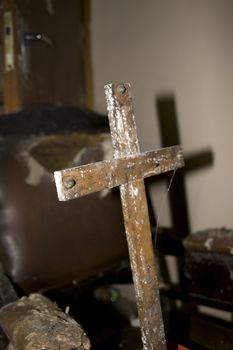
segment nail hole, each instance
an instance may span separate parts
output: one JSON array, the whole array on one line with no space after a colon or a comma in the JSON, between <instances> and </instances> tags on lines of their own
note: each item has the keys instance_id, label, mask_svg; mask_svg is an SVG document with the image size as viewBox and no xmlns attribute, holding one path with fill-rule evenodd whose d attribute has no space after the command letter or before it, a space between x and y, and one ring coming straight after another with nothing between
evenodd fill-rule
<instances>
[{"instance_id":1,"label":"nail hole","mask_svg":"<svg viewBox=\"0 0 233 350\"><path fill-rule=\"evenodd\" d=\"M126 91L127 90L124 84L119 84L121 85L118 85L116 89L118 94L121 95L123 95Z\"/></svg>"},{"instance_id":2,"label":"nail hole","mask_svg":"<svg viewBox=\"0 0 233 350\"><path fill-rule=\"evenodd\" d=\"M64 185L66 189L70 189L74 187L76 183L76 181L71 177L65 177L63 181Z\"/></svg>"},{"instance_id":3,"label":"nail hole","mask_svg":"<svg viewBox=\"0 0 233 350\"><path fill-rule=\"evenodd\" d=\"M160 166L160 161L156 160L158 161L155 161L155 163L156 167Z\"/></svg>"}]
</instances>

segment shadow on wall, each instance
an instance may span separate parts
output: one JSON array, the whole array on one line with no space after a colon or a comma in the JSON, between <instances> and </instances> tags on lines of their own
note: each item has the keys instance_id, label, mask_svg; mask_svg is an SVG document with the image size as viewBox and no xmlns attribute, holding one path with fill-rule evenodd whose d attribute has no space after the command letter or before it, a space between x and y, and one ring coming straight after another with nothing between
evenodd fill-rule
<instances>
[{"instance_id":1,"label":"shadow on wall","mask_svg":"<svg viewBox=\"0 0 233 350\"><path fill-rule=\"evenodd\" d=\"M147 190L148 204L152 229L153 240L160 254L160 267L164 282L170 284L172 280L171 276L177 276L177 283L180 283L185 289L185 280L183 272L183 258L184 250L182 242L187 236L191 234L190 223L190 215L188 207L187 196L185 184L185 177L187 173L200 170L213 165L214 157L212 150L208 148L185 156L185 167L178 170L174 176L171 190L169 192L169 204L171 216L171 228L159 227L157 230L157 219L149 193L149 186L147 186ZM155 106L157 111L162 147L168 147L182 144L180 137L178 119L176 111L175 98L172 94L163 94L155 98ZM156 176L156 180L165 180L168 187L171 180L171 173L167 173ZM145 180L147 185L153 184L155 178L149 178ZM171 260L170 264L163 255L170 256ZM169 267L172 264L171 272ZM178 261L175 257L179 257Z\"/></svg>"},{"instance_id":2,"label":"shadow on wall","mask_svg":"<svg viewBox=\"0 0 233 350\"><path fill-rule=\"evenodd\" d=\"M185 155L185 167L179 170L174 178L172 189L169 193L169 199L174 237L178 239L183 239L190 234L190 216L188 208L185 184L185 176L187 173L200 170L206 167L212 166L214 161L214 156L212 150L208 148L191 154ZM158 113L158 117L162 146L165 147L182 144L180 137L178 119L176 111L175 98L173 95L161 95L156 98L156 108ZM170 181L170 173L166 177L167 181Z\"/></svg>"}]
</instances>

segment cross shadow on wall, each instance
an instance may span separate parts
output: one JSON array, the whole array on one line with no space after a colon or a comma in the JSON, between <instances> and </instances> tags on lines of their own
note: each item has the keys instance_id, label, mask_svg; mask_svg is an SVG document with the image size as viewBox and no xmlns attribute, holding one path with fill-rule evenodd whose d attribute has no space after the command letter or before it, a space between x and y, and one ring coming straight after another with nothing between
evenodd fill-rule
<instances>
[{"instance_id":1,"label":"cross shadow on wall","mask_svg":"<svg viewBox=\"0 0 233 350\"><path fill-rule=\"evenodd\" d=\"M205 168L213 165L214 160L213 151L209 148L206 149L195 151L189 154L185 154L185 167L178 170L175 174L171 189L169 192L169 205L171 216L171 228L159 228L157 233L156 230L156 217L151 200L148 194L148 204L152 229L152 233L157 244L159 251L162 255L178 256L182 259L178 261L179 268L179 275L181 287L184 287L183 266L182 260L183 252L182 240L190 234L190 215L187 200L187 193L185 183L185 177L188 173L201 170ZM178 119L176 110L175 97L170 94L165 94L157 97L155 102L158 118L162 147L167 147L175 145L182 145L182 141L180 137ZM164 282L170 282L169 273L163 258L160 263ZM165 180L168 186L171 179L171 173L167 173L155 178L158 180ZM153 184L153 177L146 180L147 185Z\"/></svg>"}]
</instances>

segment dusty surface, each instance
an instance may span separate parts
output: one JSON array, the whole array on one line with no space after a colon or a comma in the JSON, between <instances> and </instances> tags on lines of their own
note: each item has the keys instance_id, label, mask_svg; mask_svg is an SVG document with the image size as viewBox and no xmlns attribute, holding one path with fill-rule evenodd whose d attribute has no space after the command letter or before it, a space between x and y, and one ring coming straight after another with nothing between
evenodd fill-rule
<instances>
[{"instance_id":1,"label":"dusty surface","mask_svg":"<svg viewBox=\"0 0 233 350\"><path fill-rule=\"evenodd\" d=\"M186 251L184 272L188 282L189 292L195 294L232 304L233 298L233 230L223 228L221 229L212 229L201 231L191 235L185 239L184 244Z\"/></svg>"},{"instance_id":2,"label":"dusty surface","mask_svg":"<svg viewBox=\"0 0 233 350\"><path fill-rule=\"evenodd\" d=\"M229 255L233 255L233 230L223 228L221 229L210 229L198 232L189 236L189 237L185 239L184 244L185 248L189 251L206 252L212 252Z\"/></svg>"},{"instance_id":3,"label":"dusty surface","mask_svg":"<svg viewBox=\"0 0 233 350\"><path fill-rule=\"evenodd\" d=\"M16 302L9 304L1 309L0 314L0 323L12 344L15 350L86 350L90 349L90 343L83 329L68 315L64 313L53 303L48 299L38 294L32 294L28 297L24 297Z\"/></svg>"}]
</instances>

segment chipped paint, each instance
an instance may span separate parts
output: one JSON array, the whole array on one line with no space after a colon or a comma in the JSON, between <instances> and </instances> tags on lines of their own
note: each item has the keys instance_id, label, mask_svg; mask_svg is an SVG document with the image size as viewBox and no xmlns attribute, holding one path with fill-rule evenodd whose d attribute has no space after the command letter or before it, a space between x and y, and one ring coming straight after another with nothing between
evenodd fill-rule
<instances>
[{"instance_id":1,"label":"chipped paint","mask_svg":"<svg viewBox=\"0 0 233 350\"><path fill-rule=\"evenodd\" d=\"M61 181L63 177L70 177L74 179L76 183L74 187L68 190L64 187L63 191L63 200L68 200L94 192L100 191L106 188L112 188L129 182L133 182L139 179L164 172L176 169L183 166L183 159L177 159L177 153L181 151L179 145L158 150L145 152L138 155L103 161L67 169L60 171L63 176L60 177ZM155 161L155 156L160 159L159 167ZM137 198L137 192L133 193L133 197Z\"/></svg>"},{"instance_id":2,"label":"chipped paint","mask_svg":"<svg viewBox=\"0 0 233 350\"><path fill-rule=\"evenodd\" d=\"M57 194L59 199L62 201L64 201L65 200L63 196L64 196L63 193L63 185L62 181L61 174L60 172L54 172L54 177L56 185Z\"/></svg>"},{"instance_id":3,"label":"chipped paint","mask_svg":"<svg viewBox=\"0 0 233 350\"><path fill-rule=\"evenodd\" d=\"M140 153L140 148L139 143L137 138L136 127L135 119L133 111L131 91L129 84L124 84L126 88L126 93L121 97L117 96L116 92L117 86L113 84L109 84L105 86L105 93L111 133L114 153L114 158L118 158L131 155Z\"/></svg>"}]
</instances>

